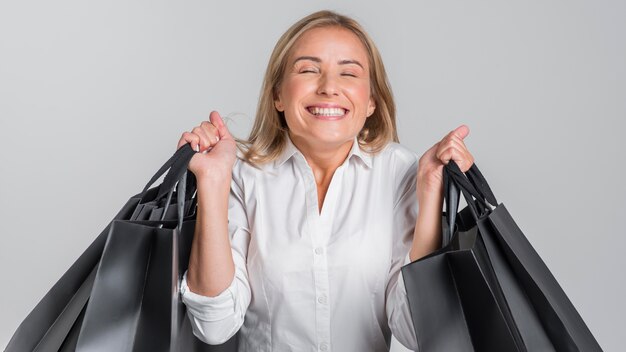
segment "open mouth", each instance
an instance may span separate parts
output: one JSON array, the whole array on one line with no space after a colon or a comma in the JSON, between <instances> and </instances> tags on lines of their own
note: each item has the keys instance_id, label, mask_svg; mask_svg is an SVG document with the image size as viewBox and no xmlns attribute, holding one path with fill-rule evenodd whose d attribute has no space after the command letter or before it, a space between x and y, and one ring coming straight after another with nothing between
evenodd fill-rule
<instances>
[{"instance_id":1,"label":"open mouth","mask_svg":"<svg viewBox=\"0 0 626 352\"><path fill-rule=\"evenodd\" d=\"M329 108L323 107L309 106L311 107L307 107L307 111L313 115L319 118L328 119L337 119L345 116L348 112L348 110L338 107L333 107Z\"/></svg>"}]
</instances>

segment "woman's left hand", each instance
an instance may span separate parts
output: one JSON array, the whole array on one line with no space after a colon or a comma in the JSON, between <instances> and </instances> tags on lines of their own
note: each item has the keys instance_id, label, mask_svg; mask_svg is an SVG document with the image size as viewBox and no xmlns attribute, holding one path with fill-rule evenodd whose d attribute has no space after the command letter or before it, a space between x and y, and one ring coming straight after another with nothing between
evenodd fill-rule
<instances>
[{"instance_id":1,"label":"woman's left hand","mask_svg":"<svg viewBox=\"0 0 626 352\"><path fill-rule=\"evenodd\" d=\"M450 160L454 160L462 171L465 172L473 165L474 159L462 140L469 134L469 128L465 125L461 125L449 133L442 139L425 152L419 160L417 180L417 197L420 204L424 201L434 200L441 201L443 196L443 168Z\"/></svg>"}]
</instances>

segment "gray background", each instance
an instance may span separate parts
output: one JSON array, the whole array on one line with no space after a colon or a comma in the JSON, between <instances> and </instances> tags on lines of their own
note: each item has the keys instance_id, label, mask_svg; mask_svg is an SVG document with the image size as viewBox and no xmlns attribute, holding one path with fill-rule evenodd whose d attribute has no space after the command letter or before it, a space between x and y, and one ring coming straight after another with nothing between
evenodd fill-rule
<instances>
[{"instance_id":1,"label":"gray background","mask_svg":"<svg viewBox=\"0 0 626 352\"><path fill-rule=\"evenodd\" d=\"M626 327L623 224L625 189L623 182L624 120L626 112L626 26L624 1L424 1L384 4L379 1L264 2L156 1L7 1L0 3L0 241L0 346L5 346L18 324L89 244L130 196L136 193L174 150L181 133L200 123L213 108L230 117L229 126L235 135L244 137L251 126L262 77L273 44L292 22L313 11L329 7L357 18L371 34L381 50L397 100L401 141L420 154L458 125L465 122L472 130L465 141L492 187L557 278L605 350L618 351ZM404 351L395 341L393 351Z\"/></svg>"}]
</instances>

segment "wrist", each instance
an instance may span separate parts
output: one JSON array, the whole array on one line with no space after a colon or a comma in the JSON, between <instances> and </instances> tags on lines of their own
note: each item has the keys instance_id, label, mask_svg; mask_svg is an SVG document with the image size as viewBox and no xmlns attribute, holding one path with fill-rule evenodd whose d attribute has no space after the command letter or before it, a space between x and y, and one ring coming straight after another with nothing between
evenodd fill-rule
<instances>
[{"instance_id":1,"label":"wrist","mask_svg":"<svg viewBox=\"0 0 626 352\"><path fill-rule=\"evenodd\" d=\"M436 210L441 211L443 204L443 199L444 199L442 191L430 191L432 192L417 193L417 198L420 209L429 209L431 208Z\"/></svg>"},{"instance_id":2,"label":"wrist","mask_svg":"<svg viewBox=\"0 0 626 352\"><path fill-rule=\"evenodd\" d=\"M230 192L231 183L232 177L232 172L225 173L213 172L196 178L197 191L201 194L208 193L213 195L212 197L222 198L222 196L227 197Z\"/></svg>"},{"instance_id":3,"label":"wrist","mask_svg":"<svg viewBox=\"0 0 626 352\"><path fill-rule=\"evenodd\" d=\"M196 182L197 186L197 192L198 206L200 210L207 209L227 209L231 182L231 175L227 174L228 175L214 175L198 178Z\"/></svg>"},{"instance_id":4,"label":"wrist","mask_svg":"<svg viewBox=\"0 0 626 352\"><path fill-rule=\"evenodd\" d=\"M195 176L198 187L205 186L213 187L221 185L228 185L230 188L230 184L232 177L232 170L226 170L212 169L209 171L204 172L201 174L196 174Z\"/></svg>"}]
</instances>

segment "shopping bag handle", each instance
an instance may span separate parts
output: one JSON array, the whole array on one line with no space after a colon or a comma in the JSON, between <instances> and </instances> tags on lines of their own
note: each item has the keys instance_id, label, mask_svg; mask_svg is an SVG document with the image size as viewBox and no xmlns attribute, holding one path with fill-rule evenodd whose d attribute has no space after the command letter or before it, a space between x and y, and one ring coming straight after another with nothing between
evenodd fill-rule
<instances>
[{"instance_id":1,"label":"shopping bag handle","mask_svg":"<svg viewBox=\"0 0 626 352\"><path fill-rule=\"evenodd\" d=\"M165 202L163 211L161 215L160 222L164 221L175 190L177 197L177 212L179 223L179 227L182 226L182 221L185 216L184 211L186 193L194 190L195 186L195 178L187 175L188 165L190 161L196 152L191 147L188 143L178 148L174 154L164 163L148 182L140 194L138 195L142 202L147 195L149 190L157 180L165 174L163 181L158 187L156 196L151 201L160 201L164 198L167 198Z\"/></svg>"},{"instance_id":2,"label":"shopping bag handle","mask_svg":"<svg viewBox=\"0 0 626 352\"><path fill-rule=\"evenodd\" d=\"M169 165L169 170L159 188L158 193L155 199L160 199L165 196L167 197L160 220L163 221L171 203L171 199L176 189L177 203L178 227L180 231L184 217L185 199L187 191L188 165L190 161L196 152L191 147L188 143L179 148L176 152L157 172L153 177L144 190L144 192L148 189L151 184L163 174Z\"/></svg>"},{"instance_id":3,"label":"shopping bag handle","mask_svg":"<svg viewBox=\"0 0 626 352\"><path fill-rule=\"evenodd\" d=\"M177 202L176 201L177 206L178 225L177 227L179 231L183 229L182 228L183 220L185 216L184 212L185 206L185 201L187 181L187 177L188 173L187 170L184 170L182 175L177 181L176 186L171 188L167 194L167 200L164 206L160 221L164 221L168 209L171 202L171 198L176 188Z\"/></svg>"},{"instance_id":4,"label":"shopping bag handle","mask_svg":"<svg viewBox=\"0 0 626 352\"><path fill-rule=\"evenodd\" d=\"M497 200L484 176L480 171L474 162L467 172L463 173L454 160L450 160L448 164L444 166L444 170L448 171L448 175L455 181L457 185L463 188L473 196L483 202L489 203L493 207L497 206Z\"/></svg>"},{"instance_id":5,"label":"shopping bag handle","mask_svg":"<svg viewBox=\"0 0 626 352\"><path fill-rule=\"evenodd\" d=\"M450 179L448 172L444 168L443 173L444 201L446 209L447 231L442 227L442 243L441 247L444 247L449 244L454 233L456 221L456 216L458 212L460 198L459 189Z\"/></svg>"},{"instance_id":6,"label":"shopping bag handle","mask_svg":"<svg viewBox=\"0 0 626 352\"><path fill-rule=\"evenodd\" d=\"M160 187L157 195L157 199L158 199L166 194L175 187L176 183L180 180L187 171L189 163L192 158L196 153L189 144L185 144L180 149L180 157L175 160L167 175L165 177Z\"/></svg>"},{"instance_id":7,"label":"shopping bag handle","mask_svg":"<svg viewBox=\"0 0 626 352\"><path fill-rule=\"evenodd\" d=\"M498 203L494 194L485 178L478 168L474 162L469 170L465 174L467 178L484 199L491 205L494 207L498 205ZM459 167L455 164L450 167L456 167L460 171Z\"/></svg>"},{"instance_id":8,"label":"shopping bag handle","mask_svg":"<svg viewBox=\"0 0 626 352\"><path fill-rule=\"evenodd\" d=\"M188 143L180 147L159 169L148 182L140 194L144 195L153 184L164 174L169 170L163 181L159 187L158 193L155 199L161 199L171 191L178 181L186 171L189 163L195 152Z\"/></svg>"},{"instance_id":9,"label":"shopping bag handle","mask_svg":"<svg viewBox=\"0 0 626 352\"><path fill-rule=\"evenodd\" d=\"M447 219L447 232L442 230L442 247L449 243L454 233L460 198L460 192L464 196L473 216L476 220L492 210L497 204L497 200L486 180L474 162L470 168L466 173L463 173L454 161L450 160L448 164L444 166L443 174L444 192L444 200L446 205Z\"/></svg>"}]
</instances>

